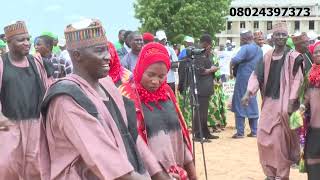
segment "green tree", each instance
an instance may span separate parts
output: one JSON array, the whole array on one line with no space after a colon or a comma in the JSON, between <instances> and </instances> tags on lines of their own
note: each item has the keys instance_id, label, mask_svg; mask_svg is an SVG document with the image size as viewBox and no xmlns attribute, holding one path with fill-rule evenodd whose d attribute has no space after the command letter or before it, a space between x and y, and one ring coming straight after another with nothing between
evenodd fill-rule
<instances>
[{"instance_id":1,"label":"green tree","mask_svg":"<svg viewBox=\"0 0 320 180\"><path fill-rule=\"evenodd\" d=\"M140 20L141 26L140 30L144 32L148 31L154 33L160 29L165 30L166 33L169 39L173 40L175 42L179 42L184 35L189 35L198 38L202 33L206 32L214 35L224 29L225 25L225 17L229 11L229 7L231 0L138 0L134 3L135 13L135 17Z\"/></svg>"}]
</instances>

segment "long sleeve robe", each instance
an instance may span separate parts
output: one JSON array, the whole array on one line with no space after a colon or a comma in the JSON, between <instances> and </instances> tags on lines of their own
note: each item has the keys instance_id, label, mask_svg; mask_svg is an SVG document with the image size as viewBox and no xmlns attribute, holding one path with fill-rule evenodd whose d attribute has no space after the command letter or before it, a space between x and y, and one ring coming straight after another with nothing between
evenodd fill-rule
<instances>
[{"instance_id":1,"label":"long sleeve robe","mask_svg":"<svg viewBox=\"0 0 320 180\"><path fill-rule=\"evenodd\" d=\"M4 180L17 179L19 176L24 177L25 180L40 180L41 167L39 164L39 151L40 129L41 128L39 118L33 118L29 119L26 119L22 121L18 119L10 121L11 124L8 131L0 131L0 155L0 180ZM33 58L37 69L36 76L39 76L45 91L49 87L52 82L52 78L48 78L43 62L36 58ZM3 60L0 56L0 90L3 85L3 79L4 65ZM2 108L3 104L4 103L0 102L0 111ZM14 64L13 62L10 63Z\"/></svg>"},{"instance_id":2,"label":"long sleeve robe","mask_svg":"<svg viewBox=\"0 0 320 180\"><path fill-rule=\"evenodd\" d=\"M117 126L99 94L85 81L80 77L76 75L70 75L67 79L77 83L97 108L101 121L92 116L69 96L63 95L54 98L50 104L46 121L46 131L48 147L47 152L50 156L51 166L47 173L51 179L59 180L67 178L68 176L72 179L80 178L85 179L115 179L135 170L129 162L124 144ZM154 157L146 146L142 139L138 137L136 144L142 159L149 173L144 174L148 180L150 178L149 174L152 175L162 170ZM99 82L114 100L120 111L124 121L127 125L127 120L122 97L114 85L110 78L104 78Z\"/></svg>"},{"instance_id":3,"label":"long sleeve robe","mask_svg":"<svg viewBox=\"0 0 320 180\"><path fill-rule=\"evenodd\" d=\"M258 138L257 138L260 162L263 166L270 166L276 169L283 169L289 167L299 159L299 144L298 137L295 131L291 130L288 123L289 115L288 109L289 105L297 101L299 89L303 81L303 75L300 67L294 76L293 69L296 58L301 54L294 51L287 52L286 58L282 66L280 81L280 99L274 99L264 96L263 93L265 91L269 74L273 72L269 65L271 64L273 51L269 51L264 57L264 65L263 72L264 78L262 82L257 76L258 72L253 72L250 77L247 89L251 95L255 95L260 87L263 97L262 107L258 129ZM261 85L259 87L259 80Z\"/></svg>"}]
</instances>

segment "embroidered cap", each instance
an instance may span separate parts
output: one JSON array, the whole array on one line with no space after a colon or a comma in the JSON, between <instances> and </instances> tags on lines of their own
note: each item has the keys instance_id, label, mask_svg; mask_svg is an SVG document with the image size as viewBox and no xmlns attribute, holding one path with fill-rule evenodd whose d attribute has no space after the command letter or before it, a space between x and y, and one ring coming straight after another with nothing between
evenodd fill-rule
<instances>
[{"instance_id":1,"label":"embroidered cap","mask_svg":"<svg viewBox=\"0 0 320 180\"><path fill-rule=\"evenodd\" d=\"M273 32L288 32L288 30L287 23L285 22L279 22L273 25Z\"/></svg>"},{"instance_id":2,"label":"embroidered cap","mask_svg":"<svg viewBox=\"0 0 320 180\"><path fill-rule=\"evenodd\" d=\"M4 26L5 37L8 39L6 40L10 40L13 36L23 34L28 34L28 31L24 21L16 21L16 22L5 27Z\"/></svg>"},{"instance_id":3,"label":"embroidered cap","mask_svg":"<svg viewBox=\"0 0 320 180\"><path fill-rule=\"evenodd\" d=\"M293 43L296 45L300 43L309 41L309 39L307 35L307 33L303 32L299 35L291 36Z\"/></svg>"},{"instance_id":4,"label":"embroidered cap","mask_svg":"<svg viewBox=\"0 0 320 180\"><path fill-rule=\"evenodd\" d=\"M68 25L65 30L65 36L67 49L70 50L79 48L83 48L90 47L96 45L103 44L107 44L107 38L105 35L105 31L100 21L96 19L85 19L78 22Z\"/></svg>"},{"instance_id":5,"label":"embroidered cap","mask_svg":"<svg viewBox=\"0 0 320 180\"><path fill-rule=\"evenodd\" d=\"M257 31L253 33L253 35L255 39L264 38L263 32L261 31Z\"/></svg>"}]
</instances>

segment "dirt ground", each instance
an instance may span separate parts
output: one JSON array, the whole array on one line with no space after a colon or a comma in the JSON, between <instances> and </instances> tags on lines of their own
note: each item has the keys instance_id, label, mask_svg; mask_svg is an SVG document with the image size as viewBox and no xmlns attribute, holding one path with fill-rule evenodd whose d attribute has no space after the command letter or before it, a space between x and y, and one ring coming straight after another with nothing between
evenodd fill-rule
<instances>
[{"instance_id":1,"label":"dirt ground","mask_svg":"<svg viewBox=\"0 0 320 180\"><path fill-rule=\"evenodd\" d=\"M204 143L204 149L206 157L208 177L208 180L264 180L265 177L260 166L259 161L257 147L256 142L256 138L231 139L231 136L235 133L234 126L234 122L233 115L228 111L228 124L225 130L219 133L215 133L216 136L217 134L220 138L212 141L211 143ZM200 180L205 180L205 176L204 169L201 146L201 143L196 143L195 149L196 155L196 163L197 173ZM299 173L297 169L292 168L290 175L290 180L306 180L307 178L306 174ZM250 133L248 122L246 122L246 134Z\"/></svg>"}]
</instances>

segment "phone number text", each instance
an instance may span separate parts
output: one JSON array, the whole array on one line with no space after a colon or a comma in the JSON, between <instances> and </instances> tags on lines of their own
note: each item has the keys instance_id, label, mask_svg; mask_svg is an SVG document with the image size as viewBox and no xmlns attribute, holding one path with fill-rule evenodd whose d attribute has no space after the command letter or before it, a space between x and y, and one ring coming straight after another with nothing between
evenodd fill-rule
<instances>
[{"instance_id":1,"label":"phone number text","mask_svg":"<svg viewBox=\"0 0 320 180\"><path fill-rule=\"evenodd\" d=\"M240 7L236 8L230 8L229 15L232 16L292 16L310 16L311 9L309 8L270 8L272 7L266 8L243 8Z\"/></svg>"}]
</instances>

